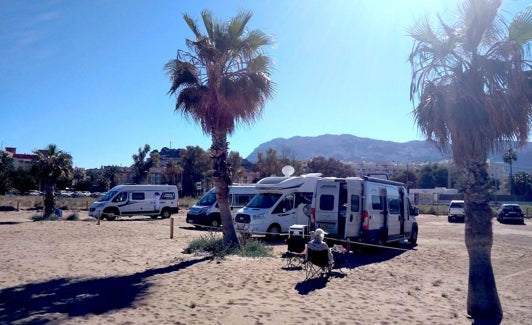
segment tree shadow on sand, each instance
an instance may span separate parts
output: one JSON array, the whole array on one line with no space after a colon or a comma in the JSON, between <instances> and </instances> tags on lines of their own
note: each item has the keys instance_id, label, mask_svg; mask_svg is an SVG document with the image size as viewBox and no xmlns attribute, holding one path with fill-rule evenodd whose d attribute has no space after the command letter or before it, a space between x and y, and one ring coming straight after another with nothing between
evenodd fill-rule
<instances>
[{"instance_id":1,"label":"tree shadow on sand","mask_svg":"<svg viewBox=\"0 0 532 325\"><path fill-rule=\"evenodd\" d=\"M111 311L131 307L135 300L142 299L150 285L147 279L152 276L179 271L200 262L211 259L211 256L182 262L167 267L152 269L128 275L81 280L69 278L60 278L38 283L32 283L0 290L0 324L11 324L17 322L36 324L44 324L52 321L45 315L57 313L64 314L70 317L78 317L90 314L101 314Z\"/></svg>"}]
</instances>

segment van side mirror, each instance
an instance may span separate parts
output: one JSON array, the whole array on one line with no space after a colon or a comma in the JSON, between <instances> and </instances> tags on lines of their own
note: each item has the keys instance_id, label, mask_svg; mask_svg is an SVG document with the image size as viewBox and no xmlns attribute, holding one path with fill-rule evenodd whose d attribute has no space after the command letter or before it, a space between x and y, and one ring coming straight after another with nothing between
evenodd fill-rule
<instances>
[{"instance_id":1,"label":"van side mirror","mask_svg":"<svg viewBox=\"0 0 532 325\"><path fill-rule=\"evenodd\" d=\"M418 207L414 207L412 210L412 215L414 216L418 216L419 214L419 209Z\"/></svg>"}]
</instances>

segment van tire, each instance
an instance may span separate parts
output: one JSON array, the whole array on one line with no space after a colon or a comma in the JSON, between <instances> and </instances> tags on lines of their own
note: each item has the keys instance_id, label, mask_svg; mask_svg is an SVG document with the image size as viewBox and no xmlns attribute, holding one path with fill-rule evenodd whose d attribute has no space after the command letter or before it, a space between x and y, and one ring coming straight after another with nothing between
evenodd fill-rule
<instances>
[{"instance_id":1,"label":"van tire","mask_svg":"<svg viewBox=\"0 0 532 325\"><path fill-rule=\"evenodd\" d=\"M409 242L413 245L417 245L418 231L418 227L417 223L414 223L412 226L411 234L410 235Z\"/></svg>"},{"instance_id":2,"label":"van tire","mask_svg":"<svg viewBox=\"0 0 532 325\"><path fill-rule=\"evenodd\" d=\"M274 240L278 238L280 236L281 232L281 228L279 225L275 224L272 225L271 224L267 231L266 238L270 240Z\"/></svg>"},{"instance_id":3,"label":"van tire","mask_svg":"<svg viewBox=\"0 0 532 325\"><path fill-rule=\"evenodd\" d=\"M160 215L162 219L167 219L171 217L171 213L170 209L166 208L163 208Z\"/></svg>"},{"instance_id":4,"label":"van tire","mask_svg":"<svg viewBox=\"0 0 532 325\"><path fill-rule=\"evenodd\" d=\"M221 226L220 218L215 216L214 216L210 218L208 222L209 226L214 227L212 228L217 228Z\"/></svg>"},{"instance_id":5,"label":"van tire","mask_svg":"<svg viewBox=\"0 0 532 325\"><path fill-rule=\"evenodd\" d=\"M102 213L102 218L104 218L109 221L112 221L116 219L116 217L119 213L120 212L113 208L112 209L106 210Z\"/></svg>"}]
</instances>

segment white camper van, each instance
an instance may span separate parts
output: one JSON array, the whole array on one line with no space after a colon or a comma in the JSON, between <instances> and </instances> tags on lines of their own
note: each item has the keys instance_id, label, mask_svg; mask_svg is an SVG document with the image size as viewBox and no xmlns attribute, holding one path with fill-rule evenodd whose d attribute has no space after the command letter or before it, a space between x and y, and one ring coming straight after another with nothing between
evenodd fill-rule
<instances>
[{"instance_id":1,"label":"white camper van","mask_svg":"<svg viewBox=\"0 0 532 325\"><path fill-rule=\"evenodd\" d=\"M321 178L321 174L306 174L301 176L283 177L267 177L260 180L256 185L257 195L243 208L238 211L235 217L235 226L238 231L243 231L248 234L252 234L265 235L271 238L277 237L280 233L288 233L289 227L295 224L304 225L308 225L310 218L310 209L317 180Z\"/></svg>"},{"instance_id":2,"label":"white camper van","mask_svg":"<svg viewBox=\"0 0 532 325\"><path fill-rule=\"evenodd\" d=\"M149 216L155 220L159 215L163 218L169 218L171 214L178 212L179 202L178 191L176 185L117 185L90 206L88 215L97 218L104 218L108 220L113 220L121 216L133 216L138 215Z\"/></svg>"},{"instance_id":3,"label":"white camper van","mask_svg":"<svg viewBox=\"0 0 532 325\"><path fill-rule=\"evenodd\" d=\"M205 225L213 227L217 227L221 226L221 220L217 202L215 188L212 189L202 196L196 204L190 208L187 214L186 221L188 223L196 225ZM243 185L234 184L229 186L229 201L232 217L234 218L238 210L246 205L256 194L255 184Z\"/></svg>"},{"instance_id":4,"label":"white camper van","mask_svg":"<svg viewBox=\"0 0 532 325\"><path fill-rule=\"evenodd\" d=\"M415 216L418 215L418 209L411 206L405 187L402 183L367 176L362 178L358 177L338 178L325 178L318 180L312 208L312 217L315 227L324 229L330 236L345 240L365 242L383 245L392 242L407 239L413 244L417 243L418 226Z\"/></svg>"}]
</instances>

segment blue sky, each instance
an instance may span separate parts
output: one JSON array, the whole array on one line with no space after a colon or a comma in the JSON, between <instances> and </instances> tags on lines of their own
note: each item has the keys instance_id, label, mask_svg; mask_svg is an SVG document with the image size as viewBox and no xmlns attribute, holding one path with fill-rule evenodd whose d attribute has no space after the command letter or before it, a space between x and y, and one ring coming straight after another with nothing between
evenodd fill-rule
<instances>
[{"instance_id":1,"label":"blue sky","mask_svg":"<svg viewBox=\"0 0 532 325\"><path fill-rule=\"evenodd\" d=\"M174 58L178 49L186 49L185 39L193 37L182 17L185 12L199 20L201 9L210 9L215 17L225 21L241 10L252 10L253 17L248 26L274 36L275 45L266 51L276 64L271 77L276 84L275 97L267 103L262 117L252 126L241 126L229 137L230 149L246 157L259 145L272 139L327 134L344 134L400 142L422 139L412 119L412 105L409 100L410 66L407 59L413 43L406 30L426 14L434 20L436 12L452 19L456 11L458 0L344 0L235 1L105 0L0 0L0 147L16 147L18 153L28 153L52 143L72 155L75 167L94 168L106 165L130 166L133 154L147 143L154 149L199 146L207 151L212 140L203 134L200 127L174 112L175 98L167 95L170 83L163 69L165 63ZM502 8L512 15L526 7L530 1L506 0Z\"/></svg>"}]
</instances>

